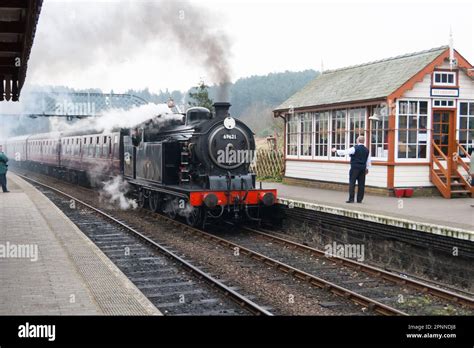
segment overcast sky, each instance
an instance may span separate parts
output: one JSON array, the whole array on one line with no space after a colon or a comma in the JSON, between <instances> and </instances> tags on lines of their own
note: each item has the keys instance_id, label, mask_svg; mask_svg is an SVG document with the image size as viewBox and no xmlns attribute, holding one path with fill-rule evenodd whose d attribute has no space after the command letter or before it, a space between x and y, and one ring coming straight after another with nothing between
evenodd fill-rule
<instances>
[{"instance_id":1,"label":"overcast sky","mask_svg":"<svg viewBox=\"0 0 474 348\"><path fill-rule=\"evenodd\" d=\"M199 0L170 9L165 14L173 21L186 21L188 29L193 21L205 23L205 31L216 35L226 49L231 80L252 75L289 70L320 69L322 61L326 70L441 46L448 44L450 26L453 32L455 48L472 63L474 62L474 6L472 1L370 1L362 3L333 1L280 1L248 0L229 2L225 1ZM113 17L114 10L131 4L121 1L76 1L44 0L43 7L29 65L27 83L69 86L79 88L97 87L107 91L121 92L129 88L141 89L147 87L154 92L164 88L185 90L196 83L202 78L208 82L215 82L216 78L195 48L186 43L176 45L174 36L160 32L163 28L158 26L141 43L136 36L127 34L127 22L134 26L132 31L138 35L150 27L150 18L143 19L138 29L131 16ZM135 1L133 6L140 7L152 2L158 4L146 10L148 15L161 21L160 1ZM112 19L126 32L120 32L108 23Z\"/></svg>"}]
</instances>

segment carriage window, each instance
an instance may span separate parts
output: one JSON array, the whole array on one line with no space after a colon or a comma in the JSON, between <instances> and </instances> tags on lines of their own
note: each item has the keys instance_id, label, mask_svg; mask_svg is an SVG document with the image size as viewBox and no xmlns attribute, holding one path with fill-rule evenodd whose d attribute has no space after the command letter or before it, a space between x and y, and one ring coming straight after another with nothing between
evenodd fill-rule
<instances>
[{"instance_id":1,"label":"carriage window","mask_svg":"<svg viewBox=\"0 0 474 348\"><path fill-rule=\"evenodd\" d=\"M102 154L105 158L106 157L108 156L107 143L107 136L105 136L103 137Z\"/></svg>"},{"instance_id":2,"label":"carriage window","mask_svg":"<svg viewBox=\"0 0 474 348\"><path fill-rule=\"evenodd\" d=\"M89 157L92 157L93 155L92 137L90 137L89 140L88 150L87 153Z\"/></svg>"}]
</instances>

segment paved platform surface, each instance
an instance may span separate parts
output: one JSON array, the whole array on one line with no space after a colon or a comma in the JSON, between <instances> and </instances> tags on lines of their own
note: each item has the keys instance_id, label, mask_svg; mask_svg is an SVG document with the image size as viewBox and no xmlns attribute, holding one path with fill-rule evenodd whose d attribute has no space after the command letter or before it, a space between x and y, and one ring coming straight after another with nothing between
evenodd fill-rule
<instances>
[{"instance_id":1,"label":"paved platform surface","mask_svg":"<svg viewBox=\"0 0 474 348\"><path fill-rule=\"evenodd\" d=\"M366 195L362 204L355 203L349 204L344 202L348 199L348 192L305 187L278 183L270 183L264 182L262 188L274 188L278 189L279 202L283 204L292 204L310 209L379 222L412 229L464 239L474 240L474 208L470 206L474 203L474 199L467 198L447 199L439 197L419 197L403 198L401 202L398 198L373 195Z\"/></svg>"},{"instance_id":2,"label":"paved platform surface","mask_svg":"<svg viewBox=\"0 0 474 348\"><path fill-rule=\"evenodd\" d=\"M96 246L48 199L31 185L14 174L8 173L9 187L10 193L0 193L0 315L161 315L156 308Z\"/></svg>"}]
</instances>

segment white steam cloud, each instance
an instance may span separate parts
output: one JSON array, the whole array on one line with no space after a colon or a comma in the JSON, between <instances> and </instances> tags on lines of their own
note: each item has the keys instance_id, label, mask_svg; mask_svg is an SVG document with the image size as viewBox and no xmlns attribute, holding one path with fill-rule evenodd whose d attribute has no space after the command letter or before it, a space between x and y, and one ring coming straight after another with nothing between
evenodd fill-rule
<instances>
[{"instance_id":1,"label":"white steam cloud","mask_svg":"<svg viewBox=\"0 0 474 348\"><path fill-rule=\"evenodd\" d=\"M138 207L136 200L128 198L126 196L130 189L129 185L121 176L117 176L112 179L108 181L103 183L103 187L100 192L100 202L107 203L114 207L118 207L122 210L135 209Z\"/></svg>"},{"instance_id":2,"label":"white steam cloud","mask_svg":"<svg viewBox=\"0 0 474 348\"><path fill-rule=\"evenodd\" d=\"M182 115L174 114L170 108L165 104L157 104L151 103L135 107L129 110L117 109L112 109L107 111L102 115L98 117L93 117L81 119L72 124L63 118L55 117L50 119L50 125L51 131L56 131L61 132L65 131L88 130L95 130L104 133L108 133L117 128L131 128L143 122L151 119L158 115L162 115L165 117L159 118L155 121L156 123L182 119Z\"/></svg>"}]
</instances>

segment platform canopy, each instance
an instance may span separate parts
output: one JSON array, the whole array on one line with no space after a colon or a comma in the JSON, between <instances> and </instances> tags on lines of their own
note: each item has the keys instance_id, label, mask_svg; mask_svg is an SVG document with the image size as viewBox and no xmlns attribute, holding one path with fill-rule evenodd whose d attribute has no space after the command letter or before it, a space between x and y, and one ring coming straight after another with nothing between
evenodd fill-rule
<instances>
[{"instance_id":1,"label":"platform canopy","mask_svg":"<svg viewBox=\"0 0 474 348\"><path fill-rule=\"evenodd\" d=\"M0 101L7 100L18 101L21 90L26 77L27 65L34 38L43 0L0 0Z\"/></svg>"}]
</instances>

